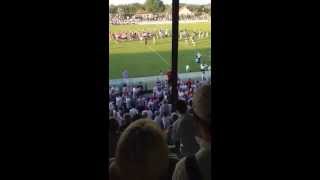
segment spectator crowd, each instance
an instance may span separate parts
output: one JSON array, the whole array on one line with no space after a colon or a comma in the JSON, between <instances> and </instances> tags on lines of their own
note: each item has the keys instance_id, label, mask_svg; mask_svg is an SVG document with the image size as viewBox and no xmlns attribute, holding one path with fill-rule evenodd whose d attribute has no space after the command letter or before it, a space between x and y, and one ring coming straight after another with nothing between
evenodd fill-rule
<instances>
[{"instance_id":1,"label":"spectator crowd","mask_svg":"<svg viewBox=\"0 0 320 180\"><path fill-rule=\"evenodd\" d=\"M155 85L152 91L145 91L142 86L129 86L125 84L121 87L113 86L109 87L109 164L109 178L113 180L122 180L126 179L139 180L172 180L207 180L211 179L211 147L212 135L211 121L213 120L211 106L211 85L210 81L198 81L189 79L187 80L178 80L178 100L176 104L176 109L174 112L170 103L170 96L171 88L166 80L158 80Z\"/></svg>"}]
</instances>

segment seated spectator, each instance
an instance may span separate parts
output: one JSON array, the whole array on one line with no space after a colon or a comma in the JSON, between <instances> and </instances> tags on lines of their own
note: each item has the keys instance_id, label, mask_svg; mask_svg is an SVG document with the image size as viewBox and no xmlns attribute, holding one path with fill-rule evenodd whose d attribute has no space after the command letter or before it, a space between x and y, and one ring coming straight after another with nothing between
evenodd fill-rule
<instances>
[{"instance_id":1,"label":"seated spectator","mask_svg":"<svg viewBox=\"0 0 320 180\"><path fill-rule=\"evenodd\" d=\"M186 101L178 100L177 105L177 112L179 115L179 119L173 124L171 137L174 144L179 143L180 151L179 157L180 156L181 157L188 156L194 154L199 150L199 146L196 141L195 137L196 133L193 124L193 118L187 111L187 106L185 102Z\"/></svg>"},{"instance_id":2,"label":"seated spectator","mask_svg":"<svg viewBox=\"0 0 320 180\"><path fill-rule=\"evenodd\" d=\"M148 112L149 111L145 110L143 112L142 110L141 117L141 118L146 119L144 118L148 118Z\"/></svg>"},{"instance_id":3,"label":"seated spectator","mask_svg":"<svg viewBox=\"0 0 320 180\"><path fill-rule=\"evenodd\" d=\"M123 113L120 109L116 114L116 116L115 117L119 125L122 126L123 120Z\"/></svg>"},{"instance_id":4,"label":"seated spectator","mask_svg":"<svg viewBox=\"0 0 320 180\"><path fill-rule=\"evenodd\" d=\"M154 121L158 126L159 127L160 127L163 131L164 127L162 119L162 116L157 116L159 117L156 117Z\"/></svg>"},{"instance_id":5,"label":"seated spectator","mask_svg":"<svg viewBox=\"0 0 320 180\"><path fill-rule=\"evenodd\" d=\"M141 116L139 114L135 114L132 118L132 122L133 122L141 118Z\"/></svg>"},{"instance_id":6,"label":"seated spectator","mask_svg":"<svg viewBox=\"0 0 320 180\"><path fill-rule=\"evenodd\" d=\"M119 126L115 118L110 117L109 120L109 158L112 157L114 157L115 153L116 145L119 138Z\"/></svg>"},{"instance_id":7,"label":"seated spectator","mask_svg":"<svg viewBox=\"0 0 320 180\"><path fill-rule=\"evenodd\" d=\"M129 111L129 113L131 117L132 118L136 115L138 114L138 110L134 108L131 108Z\"/></svg>"},{"instance_id":8,"label":"seated spectator","mask_svg":"<svg viewBox=\"0 0 320 180\"><path fill-rule=\"evenodd\" d=\"M170 108L167 100L164 100L162 105L160 107L160 114L164 115L165 114L169 114L170 112Z\"/></svg>"},{"instance_id":9,"label":"seated spectator","mask_svg":"<svg viewBox=\"0 0 320 180\"><path fill-rule=\"evenodd\" d=\"M160 180L168 178L169 170L168 149L165 138L159 127L152 121L148 119L141 119L130 124L128 128L123 132L117 144L115 160L111 164L109 168L109 178L112 180Z\"/></svg>"},{"instance_id":10,"label":"seated spectator","mask_svg":"<svg viewBox=\"0 0 320 180\"><path fill-rule=\"evenodd\" d=\"M153 119L153 113L151 109L149 109L147 110L148 116L149 119Z\"/></svg>"},{"instance_id":11,"label":"seated spectator","mask_svg":"<svg viewBox=\"0 0 320 180\"><path fill-rule=\"evenodd\" d=\"M193 113L194 111L193 120L194 124L197 131L197 135L196 139L200 146L199 151L194 155L182 158L177 164L173 175L172 180L191 180L195 179L200 180L211 180L211 139L212 141L211 132L211 121L213 120L211 114L212 114L211 105L211 88L209 85L205 85L198 89L195 93L193 99Z\"/></svg>"}]
</instances>

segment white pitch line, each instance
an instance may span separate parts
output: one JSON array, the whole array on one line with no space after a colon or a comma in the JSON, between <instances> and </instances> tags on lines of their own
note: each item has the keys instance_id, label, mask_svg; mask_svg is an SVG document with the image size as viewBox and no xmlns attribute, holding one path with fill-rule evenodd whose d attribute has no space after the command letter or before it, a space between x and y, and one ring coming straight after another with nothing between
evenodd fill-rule
<instances>
[{"instance_id":1,"label":"white pitch line","mask_svg":"<svg viewBox=\"0 0 320 180\"><path fill-rule=\"evenodd\" d=\"M159 53L149 46L148 45L149 49L150 49L158 55L169 67L169 64Z\"/></svg>"}]
</instances>

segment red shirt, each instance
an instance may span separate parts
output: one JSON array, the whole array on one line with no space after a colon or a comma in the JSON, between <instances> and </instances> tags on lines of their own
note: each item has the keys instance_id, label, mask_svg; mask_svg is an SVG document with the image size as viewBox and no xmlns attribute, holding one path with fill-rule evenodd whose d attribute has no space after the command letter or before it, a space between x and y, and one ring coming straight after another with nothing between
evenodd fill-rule
<instances>
[{"instance_id":1,"label":"red shirt","mask_svg":"<svg viewBox=\"0 0 320 180\"><path fill-rule=\"evenodd\" d=\"M186 84L187 84L188 88L190 89L192 83L191 80L188 80Z\"/></svg>"}]
</instances>

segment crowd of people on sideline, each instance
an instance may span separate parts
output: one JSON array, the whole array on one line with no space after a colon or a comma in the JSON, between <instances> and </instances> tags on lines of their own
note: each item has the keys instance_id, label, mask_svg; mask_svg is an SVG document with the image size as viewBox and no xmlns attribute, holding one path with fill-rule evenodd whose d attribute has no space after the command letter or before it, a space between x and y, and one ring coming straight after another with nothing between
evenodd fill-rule
<instances>
[{"instance_id":1,"label":"crowd of people on sideline","mask_svg":"<svg viewBox=\"0 0 320 180\"><path fill-rule=\"evenodd\" d=\"M170 87L167 80L158 80L152 91L146 93L142 86L128 86L125 84L121 87L109 87L109 111L110 115L109 120L109 178L113 180L131 179L134 180L191 180L195 179L200 180L206 180L211 179L211 131L212 112L211 107L211 85L210 81L197 81L189 79L190 80L178 80L178 99L175 112L172 111L172 106L169 102L170 93ZM172 157L170 155L173 151L176 156Z\"/></svg>"},{"instance_id":2,"label":"crowd of people on sideline","mask_svg":"<svg viewBox=\"0 0 320 180\"><path fill-rule=\"evenodd\" d=\"M115 41L123 40L134 41L148 39L152 39L150 38L157 39L162 39L168 37L170 37L170 32L167 28L165 29L160 28L159 30L147 31L132 31L114 32L109 32L109 39L112 40L117 40Z\"/></svg>"},{"instance_id":3,"label":"crowd of people on sideline","mask_svg":"<svg viewBox=\"0 0 320 180\"><path fill-rule=\"evenodd\" d=\"M160 28L159 30L145 31L147 30L141 31L131 31L113 32L109 32L109 40L112 41L112 40L119 41L136 41L140 40L141 41L147 39L151 39L155 42L156 40L163 39L169 37L171 37L171 30L166 28ZM209 31L204 31L199 29L197 30L191 30L183 29L185 30L180 30L178 34L179 38L179 40L183 40L187 43L189 43L189 40L194 46L196 42L196 40L200 40L209 37L210 33Z\"/></svg>"},{"instance_id":4,"label":"crowd of people on sideline","mask_svg":"<svg viewBox=\"0 0 320 180\"><path fill-rule=\"evenodd\" d=\"M148 17L144 18L132 17L125 17L127 18L116 16L111 16L110 19L109 23L113 25L120 25L133 24L147 22L159 22L172 21L172 17L171 16L161 17ZM202 15L200 16L181 16L179 17L181 21L190 21L209 20L210 18L210 16L206 15Z\"/></svg>"}]
</instances>

